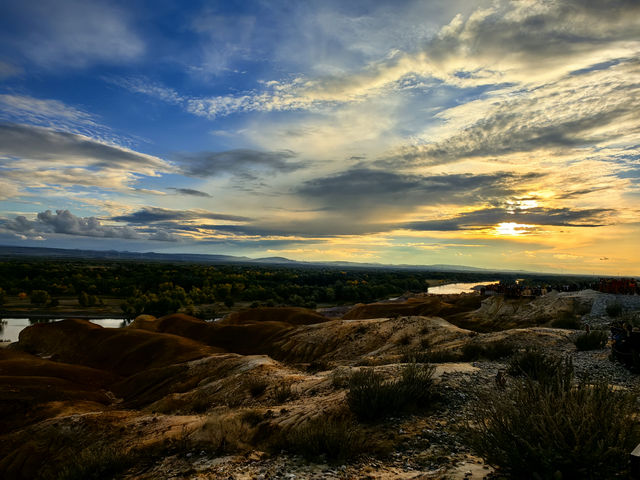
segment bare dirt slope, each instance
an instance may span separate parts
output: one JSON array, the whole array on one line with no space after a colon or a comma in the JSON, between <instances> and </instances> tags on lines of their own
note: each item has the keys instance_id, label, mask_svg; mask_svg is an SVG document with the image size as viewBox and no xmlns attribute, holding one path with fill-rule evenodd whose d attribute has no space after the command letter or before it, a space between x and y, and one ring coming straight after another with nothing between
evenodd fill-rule
<instances>
[{"instance_id":1,"label":"bare dirt slope","mask_svg":"<svg viewBox=\"0 0 640 480\"><path fill-rule=\"evenodd\" d=\"M270 479L280 478L381 479L482 478L491 471L464 443L455 430L464 424L476 388L493 385L497 371L505 368L506 359L462 361L467 346L509 341L516 349L534 345L551 352L572 355L583 370L607 375L621 386L633 385L633 378L604 359L602 350L589 355L575 353L573 331L536 327L481 333L455 326L451 321L468 321L473 313L485 315L487 308L480 300L456 296L443 299L423 297L405 303L358 305L342 319L330 320L305 309L254 309L235 314L221 322L209 323L182 314L159 318L141 317L125 329L107 329L76 319L25 328L18 343L0 351L0 477L10 479L86 478L91 472L127 478ZM436 364L434 378L439 399L428 408L367 423L357 422L347 403L349 377L359 370L371 368L388 380L400 378L404 361L434 351L448 351L459 360ZM367 449L345 463L330 463L326 457L303 459L285 440L314 422L355 424L366 440Z\"/></svg>"}]
</instances>

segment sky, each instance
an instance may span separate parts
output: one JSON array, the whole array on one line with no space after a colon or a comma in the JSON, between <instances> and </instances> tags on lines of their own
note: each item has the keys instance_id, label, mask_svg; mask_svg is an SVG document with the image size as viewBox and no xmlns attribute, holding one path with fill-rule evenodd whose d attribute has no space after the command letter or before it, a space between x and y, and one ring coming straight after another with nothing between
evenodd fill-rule
<instances>
[{"instance_id":1,"label":"sky","mask_svg":"<svg viewBox=\"0 0 640 480\"><path fill-rule=\"evenodd\" d=\"M447 264L502 269L605 275L640 275L640 2L636 0L426 0L362 1L306 0L179 1L5 0L0 4L0 245L242 255L253 257L280 256L303 261L343 261L416 265Z\"/></svg>"}]
</instances>

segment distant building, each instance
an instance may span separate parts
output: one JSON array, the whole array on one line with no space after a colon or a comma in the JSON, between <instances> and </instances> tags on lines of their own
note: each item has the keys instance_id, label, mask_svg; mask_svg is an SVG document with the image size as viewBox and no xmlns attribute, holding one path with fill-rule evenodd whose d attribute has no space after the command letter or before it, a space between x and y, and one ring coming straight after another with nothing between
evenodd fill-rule
<instances>
[{"instance_id":1,"label":"distant building","mask_svg":"<svg viewBox=\"0 0 640 480\"><path fill-rule=\"evenodd\" d=\"M632 278L600 278L597 290L603 293L617 294L632 295L636 295L640 294L640 286L636 279Z\"/></svg>"}]
</instances>

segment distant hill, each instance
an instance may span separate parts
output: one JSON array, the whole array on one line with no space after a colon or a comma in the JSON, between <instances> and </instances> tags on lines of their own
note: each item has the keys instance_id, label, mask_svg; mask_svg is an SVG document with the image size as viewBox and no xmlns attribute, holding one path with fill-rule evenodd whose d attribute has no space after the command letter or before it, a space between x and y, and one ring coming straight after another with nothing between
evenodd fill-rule
<instances>
[{"instance_id":1,"label":"distant hill","mask_svg":"<svg viewBox=\"0 0 640 480\"><path fill-rule=\"evenodd\" d=\"M272 257L256 258L211 254L174 253L170 254L151 252L134 252L110 250L106 251L33 247L0 246L0 259L7 259L21 257L56 259L126 260L172 262L188 262L210 264L249 264L294 266L305 267L367 268L417 269L443 272L465 272L478 273L519 272L511 270L494 270L467 266L438 264L434 265L392 265L376 263L362 263L342 261L326 262L305 262L288 259L284 257Z\"/></svg>"}]
</instances>

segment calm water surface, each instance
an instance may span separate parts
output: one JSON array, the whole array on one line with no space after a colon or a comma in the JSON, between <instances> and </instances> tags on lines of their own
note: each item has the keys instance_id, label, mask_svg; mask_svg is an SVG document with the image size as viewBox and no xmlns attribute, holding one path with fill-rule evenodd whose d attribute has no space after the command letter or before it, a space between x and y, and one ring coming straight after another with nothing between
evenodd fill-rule
<instances>
[{"instance_id":1,"label":"calm water surface","mask_svg":"<svg viewBox=\"0 0 640 480\"><path fill-rule=\"evenodd\" d=\"M479 282L469 283L455 283L432 287L428 289L428 294L449 294L470 293L474 291L473 287L480 285L488 285L498 283L498 281L488 281L490 282L485 282L477 283Z\"/></svg>"},{"instance_id":2,"label":"calm water surface","mask_svg":"<svg viewBox=\"0 0 640 480\"><path fill-rule=\"evenodd\" d=\"M4 340L8 340L12 342L18 341L19 332L32 324L28 318L14 319L16 318L5 318L0 325L0 339ZM103 327L114 328L119 328L124 320L121 319L91 319L90 321ZM59 321L63 319L54 319L52 320L47 320L46 322Z\"/></svg>"}]
</instances>

